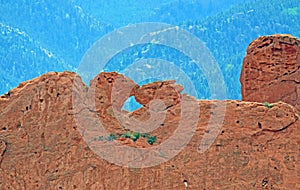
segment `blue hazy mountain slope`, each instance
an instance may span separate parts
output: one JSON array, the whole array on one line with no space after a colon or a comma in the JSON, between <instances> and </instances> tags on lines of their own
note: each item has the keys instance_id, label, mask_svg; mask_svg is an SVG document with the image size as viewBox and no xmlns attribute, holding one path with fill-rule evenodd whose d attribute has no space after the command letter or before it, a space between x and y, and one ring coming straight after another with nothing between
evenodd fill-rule
<instances>
[{"instance_id":1,"label":"blue hazy mountain slope","mask_svg":"<svg viewBox=\"0 0 300 190\"><path fill-rule=\"evenodd\" d=\"M175 2L171 0L156 1L118 1L114 0L110 1L95 1L91 2L78 0L68 0L64 1L56 0L14 0L8 1L0 0L0 5L1 38L3 43L1 45L1 77L0 94L7 92L11 88L16 86L22 81L27 80L49 71L75 70L87 49L99 38L113 29L111 25L115 26L138 22L151 21L155 21L159 22L159 15L154 11L162 11L161 7L165 7ZM6 33L7 28L11 28L16 35ZM40 49L33 52L42 52L31 54L32 49ZM18 34L18 32L25 34L25 36ZM168 19L165 16L160 18ZM92 16L95 13L96 18ZM103 20L110 23L106 23Z\"/></svg>"},{"instance_id":2,"label":"blue hazy mountain slope","mask_svg":"<svg viewBox=\"0 0 300 190\"><path fill-rule=\"evenodd\" d=\"M74 0L75 3L79 5L90 13L95 17L104 21L105 22L110 23L117 27L123 26L131 23L148 22L163 22L171 24L177 24L181 22L189 20L193 20L203 18L207 16L213 15L234 5L239 3L243 3L250 0L181 0L151 0L153 1L145 0L125 0L127 1L113 0L108 1L106 0L91 1L81 0Z\"/></svg>"},{"instance_id":3,"label":"blue hazy mountain slope","mask_svg":"<svg viewBox=\"0 0 300 190\"><path fill-rule=\"evenodd\" d=\"M1 94L9 90L14 87L19 83L26 80L36 77L46 72L53 71L62 71L66 70L71 69L71 66L67 64L61 59L45 48L23 31L0 23L0 45L0 84Z\"/></svg>"},{"instance_id":4,"label":"blue hazy mountain slope","mask_svg":"<svg viewBox=\"0 0 300 190\"><path fill-rule=\"evenodd\" d=\"M14 0L8 1L0 0L0 19L1 25L0 37L1 41L0 50L1 63L0 80L0 94L4 93L10 88L25 80L35 77L45 72L52 71L71 70L75 71L83 55L94 42L112 30L131 23L144 22L164 22L179 25L197 36L206 44L218 62L224 76L227 88L227 99L241 99L239 79L243 59L248 44L258 36L279 33L288 33L299 37L299 25L300 7L299 0L226 0L210 0L192 1L168 0L138 1L134 0L122 1L113 0L109 1L61 0ZM167 47L156 47L147 45L141 46L135 46L119 54L111 60L105 69L108 71L119 70L137 60L144 58L157 58L171 61L184 68L184 72L193 80L200 98L210 98L209 88L203 75L187 57ZM161 72L168 72L167 68Z\"/></svg>"},{"instance_id":5,"label":"blue hazy mountain slope","mask_svg":"<svg viewBox=\"0 0 300 190\"><path fill-rule=\"evenodd\" d=\"M240 85L239 81L242 63L249 43L259 36L264 35L270 35L276 33L288 33L296 36L300 36L300 5L298 0L292 0L288 1L282 0L274 0L271 4L269 0L262 0L258 2L252 1L236 6L204 19L184 22L181 26L197 36L205 43L212 53L217 61L222 71L224 77L227 90L227 99L241 99ZM194 67L192 62L183 55L167 47L156 47L156 51L150 44L139 47L133 47L112 59L106 67L106 71L117 71L122 73L122 69L127 67L132 63L138 60L150 58L157 58L169 61L174 63L183 70L192 80L198 93L198 98L210 99L210 89L204 76L201 72ZM161 70L161 72L171 72L167 67L166 70ZM145 75L148 73L140 73Z\"/></svg>"},{"instance_id":6,"label":"blue hazy mountain slope","mask_svg":"<svg viewBox=\"0 0 300 190\"><path fill-rule=\"evenodd\" d=\"M82 0L74 0L75 3L79 5L84 9L88 11L95 17L111 24L116 27L127 25L131 23L147 22L152 21L153 14L163 6L169 3L175 1L173 0L128 0L124 1L120 0L108 0L110 1L104 0L90 1ZM158 21L160 20L155 20Z\"/></svg>"},{"instance_id":7,"label":"blue hazy mountain slope","mask_svg":"<svg viewBox=\"0 0 300 190\"><path fill-rule=\"evenodd\" d=\"M0 0L0 19L1 25L0 30L1 47L0 55L1 59L0 94L7 92L10 89L17 86L21 82L33 78L50 71L74 70L78 65L83 55L90 46L99 38L112 29L109 24L105 24L95 19L83 11L81 7L75 5L70 1L48 0L18 0L4 1Z\"/></svg>"},{"instance_id":8,"label":"blue hazy mountain slope","mask_svg":"<svg viewBox=\"0 0 300 190\"><path fill-rule=\"evenodd\" d=\"M34 39L40 42L40 44L61 57L68 63L73 66L77 66L86 50L99 38L112 29L109 24L105 24L94 18L84 11L81 7L74 4L68 0L17 0L3 1L1 0L0 9L1 12L0 17L0 22L1 22L24 31Z\"/></svg>"},{"instance_id":9,"label":"blue hazy mountain slope","mask_svg":"<svg viewBox=\"0 0 300 190\"><path fill-rule=\"evenodd\" d=\"M245 55L247 46L256 38L263 35L271 35L275 33L287 33L300 38L300 4L299 0L271 0L259 0L261 1L250 2L234 7L229 10L220 13L202 20L187 22L184 27L204 41L217 60L223 73L227 87L227 94L229 99L240 99L241 97L239 80L243 58Z\"/></svg>"},{"instance_id":10,"label":"blue hazy mountain slope","mask_svg":"<svg viewBox=\"0 0 300 190\"><path fill-rule=\"evenodd\" d=\"M193 1L179 0L175 0L161 6L161 8L155 10L153 16L152 14L152 19L157 21L164 22L172 24L177 24L186 21L197 20L205 18L214 15L231 7L240 3L243 3L254 0L201 0Z\"/></svg>"}]
</instances>

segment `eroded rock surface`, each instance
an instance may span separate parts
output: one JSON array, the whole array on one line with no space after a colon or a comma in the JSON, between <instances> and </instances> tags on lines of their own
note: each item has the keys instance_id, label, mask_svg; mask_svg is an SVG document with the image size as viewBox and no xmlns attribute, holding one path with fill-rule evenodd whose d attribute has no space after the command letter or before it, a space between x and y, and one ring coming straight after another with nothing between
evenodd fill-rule
<instances>
[{"instance_id":1,"label":"eroded rock surface","mask_svg":"<svg viewBox=\"0 0 300 190\"><path fill-rule=\"evenodd\" d=\"M253 41L249 46L247 50L247 54L244 59L240 81L242 85L242 98L244 101L271 102L283 101L294 106L300 111L300 106L299 92L300 86L299 87L300 78L300 40L290 35L274 35L270 36L262 36Z\"/></svg>"},{"instance_id":2,"label":"eroded rock surface","mask_svg":"<svg viewBox=\"0 0 300 190\"><path fill-rule=\"evenodd\" d=\"M101 73L92 80L89 88L82 83L80 78L74 73L66 72L62 73L50 73L30 81L25 82L0 99L0 189L123 189L186 189L184 183L185 179L190 190L209 189L299 189L300 167L299 113L292 105L281 102L268 106L261 103L236 101L200 101L186 95L180 94L182 87L169 81L153 83L140 87L128 78L116 73ZM146 150L159 146L172 137L177 142L183 141L191 134L191 138L185 146L166 149L155 149L154 158L164 160L162 164L147 168L130 168L117 165L108 161L128 160L128 165L139 161L145 165L152 164L146 161L149 156L154 156L147 153L140 159L132 160L132 155L127 154L121 147L142 148ZM136 141L118 135L128 132L126 125L133 117L145 124L135 129L153 127L147 124L155 113L166 116L163 120L155 123L158 127L148 132L149 136L157 136L156 142L149 144L146 138L140 138ZM131 113L120 109L125 101L131 95L135 96L137 100L143 107ZM203 153L199 152L200 145L206 136L212 138L213 144ZM149 107L149 103L158 98L167 105L161 109L157 109L156 104ZM165 159L168 154L179 147L180 151L170 159ZM194 112L185 118L181 118L185 112ZM197 105L200 112L195 112L192 105ZM194 132L189 126L196 122ZM111 134L115 134L117 138L109 138ZM223 109L225 114L223 118L220 114ZM106 155L115 150L114 154ZM214 132L217 137L213 140ZM160 103L157 108L162 108Z\"/></svg>"}]
</instances>

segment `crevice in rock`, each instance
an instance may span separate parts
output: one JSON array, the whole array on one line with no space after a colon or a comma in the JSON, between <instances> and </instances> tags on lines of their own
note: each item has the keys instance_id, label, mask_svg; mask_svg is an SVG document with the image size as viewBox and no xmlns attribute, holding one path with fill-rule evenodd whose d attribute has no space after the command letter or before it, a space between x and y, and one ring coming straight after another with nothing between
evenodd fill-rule
<instances>
[{"instance_id":1,"label":"crevice in rock","mask_svg":"<svg viewBox=\"0 0 300 190\"><path fill-rule=\"evenodd\" d=\"M300 84L300 81L292 80L283 80L280 82L292 82L298 84Z\"/></svg>"},{"instance_id":2,"label":"crevice in rock","mask_svg":"<svg viewBox=\"0 0 300 190\"><path fill-rule=\"evenodd\" d=\"M264 47L269 46L272 42L271 43L267 43L257 46L257 48L261 48L260 49Z\"/></svg>"},{"instance_id":3,"label":"crevice in rock","mask_svg":"<svg viewBox=\"0 0 300 190\"><path fill-rule=\"evenodd\" d=\"M292 122L286 126L280 129L276 130L266 129L262 129L263 132L266 132L264 131L269 132L276 132L274 133L279 132L280 132L285 130L294 124L298 119L296 116L296 120Z\"/></svg>"},{"instance_id":4,"label":"crevice in rock","mask_svg":"<svg viewBox=\"0 0 300 190\"><path fill-rule=\"evenodd\" d=\"M291 42L281 41L278 43L283 44L294 46L295 44L295 42Z\"/></svg>"},{"instance_id":5,"label":"crevice in rock","mask_svg":"<svg viewBox=\"0 0 300 190\"><path fill-rule=\"evenodd\" d=\"M1 167L1 166L5 152L7 151L7 143L5 141L1 140L0 141L0 169Z\"/></svg>"},{"instance_id":6,"label":"crevice in rock","mask_svg":"<svg viewBox=\"0 0 300 190\"><path fill-rule=\"evenodd\" d=\"M165 111L178 104L179 103L175 103L175 104L170 105L165 108L164 111Z\"/></svg>"}]
</instances>

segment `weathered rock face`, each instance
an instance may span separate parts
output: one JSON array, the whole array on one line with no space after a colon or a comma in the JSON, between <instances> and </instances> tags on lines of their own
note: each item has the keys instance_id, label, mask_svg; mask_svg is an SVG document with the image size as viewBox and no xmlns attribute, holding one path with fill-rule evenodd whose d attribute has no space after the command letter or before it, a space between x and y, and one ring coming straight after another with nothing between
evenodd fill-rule
<instances>
[{"instance_id":1,"label":"weathered rock face","mask_svg":"<svg viewBox=\"0 0 300 190\"><path fill-rule=\"evenodd\" d=\"M242 85L242 98L244 101L271 102L283 101L295 106L300 111L299 87L300 77L300 40L289 35L274 35L272 36L267 36L259 37L250 44L247 50L247 54L244 59L240 81Z\"/></svg>"},{"instance_id":2,"label":"weathered rock face","mask_svg":"<svg viewBox=\"0 0 300 190\"><path fill-rule=\"evenodd\" d=\"M31 81L26 82L0 98L0 189L129 189L185 189L184 180L186 180L190 190L211 189L300 189L300 142L299 137L300 131L299 112L290 105L282 102L268 106L258 103L235 101L199 101L189 96L180 94L183 88L170 81L153 83L140 87L129 79L116 73L101 73L91 81L91 85L88 89L74 73L49 73ZM131 122L132 117L144 123L133 130L145 130L152 127L149 123L159 126L147 132L149 136L156 137L156 141L150 144L145 135L135 141L122 135L128 131L126 124ZM132 94L144 107L131 113L120 110L124 102ZM181 147L165 146L170 149L154 148L161 146L168 140L174 138L176 142L182 141L191 134L191 139ZM144 166L151 165L148 158L161 159L163 163L149 167L122 167L119 160L128 160L127 166L131 166L138 162ZM203 153L198 151L206 135L213 144ZM135 156L127 153L125 147L135 148L135 152L145 152L140 159L131 159ZM178 153L169 159L165 158L173 151L179 149ZM224 119L219 115L220 111L225 110ZM154 150L154 155L148 153L149 149ZM191 105L197 105L198 113ZM195 130L189 127L196 123ZM150 102L158 98L158 102ZM166 116L160 120L160 115ZM155 118L159 118L157 124ZM107 132L103 133L102 128Z\"/></svg>"}]
</instances>

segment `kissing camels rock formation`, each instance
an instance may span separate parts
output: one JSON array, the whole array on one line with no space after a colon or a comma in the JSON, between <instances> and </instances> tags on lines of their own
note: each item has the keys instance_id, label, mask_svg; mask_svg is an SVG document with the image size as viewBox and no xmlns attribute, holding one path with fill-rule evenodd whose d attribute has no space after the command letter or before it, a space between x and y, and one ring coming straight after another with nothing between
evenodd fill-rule
<instances>
[{"instance_id":1,"label":"kissing camels rock formation","mask_svg":"<svg viewBox=\"0 0 300 190\"><path fill-rule=\"evenodd\" d=\"M101 73L92 80L89 89L82 81L78 75L69 72L57 73L52 72L23 83L0 98L0 189L152 189L186 189L185 183L190 190L209 189L300 189L300 142L299 138L300 132L299 111L289 104L280 101L267 106L259 102L250 102L233 100L219 101L197 100L185 94L181 94L182 88L173 81L157 82L139 86L125 76L115 73ZM158 147L172 137L178 142L183 141L189 134L193 134L188 142L181 147L172 147L180 150L176 155L166 160L166 158L172 150L158 149L155 159L162 159L162 163L149 167L129 167L116 164L119 160L127 160L133 164L137 162L144 163L148 156L135 160L124 151L116 151L112 154L107 156L109 151L120 150L119 147L130 147L137 151L147 150ZM158 113L166 117L159 123L159 127L147 132L152 136L156 136L156 141L150 145L145 138L140 138L135 141L122 136L128 129L123 125L132 118L146 122L152 114ZM122 105L129 96L134 96L143 107L130 113L120 109ZM182 117L183 101L199 106L199 113ZM204 152L199 151L202 141L206 136L211 138L212 145ZM115 134L114 138L110 139L103 135L101 139L98 132L101 127L105 128L107 134ZM189 127L192 116L196 116L196 127L192 132ZM94 148L100 145L107 151L102 154ZM151 100L159 99L165 106L159 103L152 105ZM120 123L119 116L124 116L124 120ZM224 117L219 114L223 109ZM186 129L178 132L179 127ZM211 134L216 135L215 140ZM181 119L184 123L180 126Z\"/></svg>"}]
</instances>

